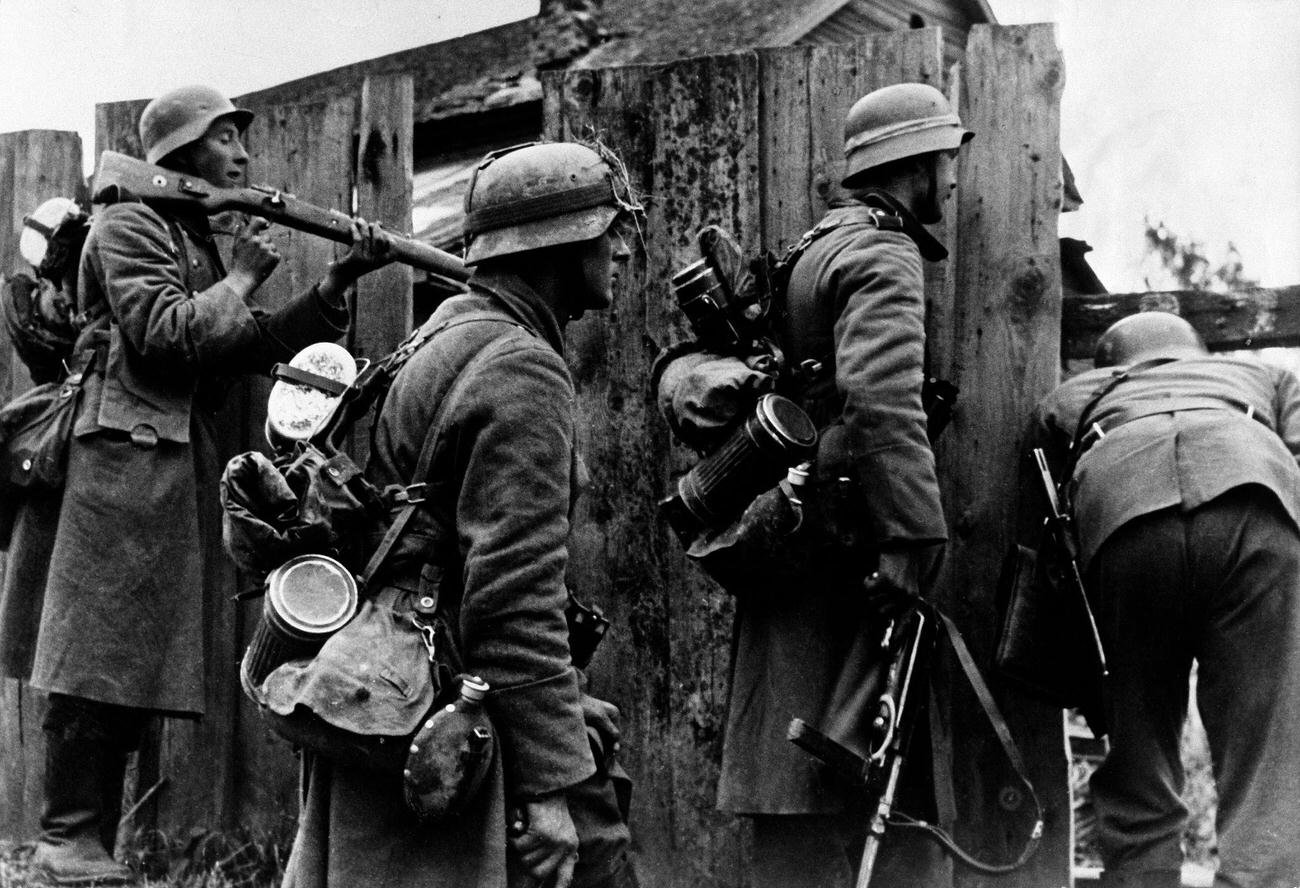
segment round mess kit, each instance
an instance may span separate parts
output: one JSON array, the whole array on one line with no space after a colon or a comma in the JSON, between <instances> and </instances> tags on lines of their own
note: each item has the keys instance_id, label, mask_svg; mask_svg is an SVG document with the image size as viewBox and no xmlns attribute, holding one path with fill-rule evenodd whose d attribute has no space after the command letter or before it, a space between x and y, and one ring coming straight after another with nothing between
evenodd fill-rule
<instances>
[{"instance_id":1,"label":"round mess kit","mask_svg":"<svg viewBox=\"0 0 1300 888\"><path fill-rule=\"evenodd\" d=\"M343 565L328 556L309 554L292 558L270 573L266 579L263 609L242 665L248 679L257 686L278 666L292 659L310 655L319 650L327 638L351 620L358 608L358 592L355 579Z\"/></svg>"}]
</instances>

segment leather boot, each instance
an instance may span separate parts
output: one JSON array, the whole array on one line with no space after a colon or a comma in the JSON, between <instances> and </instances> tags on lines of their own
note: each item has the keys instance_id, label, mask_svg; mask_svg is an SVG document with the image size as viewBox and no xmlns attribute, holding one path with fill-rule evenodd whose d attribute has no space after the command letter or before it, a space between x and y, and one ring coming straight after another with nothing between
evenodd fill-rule
<instances>
[{"instance_id":1,"label":"leather boot","mask_svg":"<svg viewBox=\"0 0 1300 888\"><path fill-rule=\"evenodd\" d=\"M110 820L115 835L118 811L104 812L105 780L114 771L122 779L113 762L118 755L70 724L63 729L46 731L46 765L44 777L45 802L41 819L42 832L31 860L31 870L33 878L55 888L84 888L88 886L115 886L137 884L136 877L130 868L114 860L105 847L101 830L107 833Z\"/></svg>"}]
</instances>

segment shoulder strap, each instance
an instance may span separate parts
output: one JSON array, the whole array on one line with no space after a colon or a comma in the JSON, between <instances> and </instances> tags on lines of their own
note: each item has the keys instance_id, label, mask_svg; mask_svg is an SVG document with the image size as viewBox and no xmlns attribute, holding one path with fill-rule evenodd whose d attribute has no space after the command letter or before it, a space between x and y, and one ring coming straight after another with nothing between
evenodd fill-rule
<instances>
[{"instance_id":1,"label":"shoulder strap","mask_svg":"<svg viewBox=\"0 0 1300 888\"><path fill-rule=\"evenodd\" d=\"M1090 441L1092 418L1103 399L1124 382L1141 372L1173 362L1177 358L1159 357L1135 364L1114 376L1095 391L1080 413L1060 480L1062 487L1068 483L1081 456L1095 440Z\"/></svg>"},{"instance_id":2,"label":"shoulder strap","mask_svg":"<svg viewBox=\"0 0 1300 888\"><path fill-rule=\"evenodd\" d=\"M430 422L412 476L412 486L419 490L428 473L436 445L444 410L458 392L469 369L497 351L505 341L505 337L497 337L469 356L458 370L454 381L440 401ZM419 494L407 496L405 503L367 563L360 579L361 588L366 588L383 564L392 548L401 537L415 511L425 500ZM490 322L508 325L524 331L535 337L536 333L521 323L492 312L473 312L447 321L431 329L417 341L403 359L402 364L422 344L443 331L469 323ZM413 340L414 336L400 347L399 351Z\"/></svg>"}]
</instances>

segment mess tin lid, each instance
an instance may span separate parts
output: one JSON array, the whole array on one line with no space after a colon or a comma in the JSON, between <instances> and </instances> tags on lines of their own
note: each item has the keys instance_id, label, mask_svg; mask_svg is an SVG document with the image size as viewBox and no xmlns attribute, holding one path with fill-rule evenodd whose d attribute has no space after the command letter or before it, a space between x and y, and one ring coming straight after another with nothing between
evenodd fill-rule
<instances>
[{"instance_id":1,"label":"mess tin lid","mask_svg":"<svg viewBox=\"0 0 1300 888\"><path fill-rule=\"evenodd\" d=\"M267 606L270 614L290 633L310 636L327 635L339 629L349 621L357 610L358 592L355 579L341 563L327 556L307 553L289 560L269 574L266 581Z\"/></svg>"}]
</instances>

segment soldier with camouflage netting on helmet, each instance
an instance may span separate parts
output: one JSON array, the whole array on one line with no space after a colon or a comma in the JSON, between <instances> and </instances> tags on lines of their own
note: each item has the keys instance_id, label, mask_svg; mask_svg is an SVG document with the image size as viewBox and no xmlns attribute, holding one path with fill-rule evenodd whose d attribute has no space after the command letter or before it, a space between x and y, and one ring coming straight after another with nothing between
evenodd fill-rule
<instances>
[{"instance_id":1,"label":"soldier with camouflage netting on helmet","mask_svg":"<svg viewBox=\"0 0 1300 888\"><path fill-rule=\"evenodd\" d=\"M405 809L399 777L382 777L318 757L310 761L302 813L285 883L288 888L347 886L498 888L509 885L635 886L616 751L619 738L616 708L583 694L583 678L571 662L565 615L568 520L586 474L576 449L575 392L564 356L564 329L571 320L610 307L619 270L630 255L622 233L640 214L620 163L607 152L572 143L539 143L491 153L477 166L465 197L466 263L475 269L466 294L449 298L426 321L430 335L396 375L377 421L366 477L379 487L428 482L426 497L371 585L400 612L424 600L445 602L455 614L462 666L490 686L484 703L500 742L491 775L469 809L453 819L419 825ZM426 440L434 443L427 473L414 478Z\"/></svg>"},{"instance_id":2,"label":"soldier with camouflage netting on helmet","mask_svg":"<svg viewBox=\"0 0 1300 888\"><path fill-rule=\"evenodd\" d=\"M355 222L352 248L332 264L319 283L272 311L250 299L281 261L262 219L251 219L234 240L227 269L206 216L154 206L118 188L99 206L79 259L74 354L88 358L68 459L62 502L35 544L9 547L3 595L28 606L0 611L0 667L48 695L41 832L31 863L35 877L59 886L131 884L138 876L113 858L126 759L152 717L200 718L207 699L204 629L220 599L220 520L216 485L223 459L216 449L216 411L230 376L266 372L310 342L340 338L351 322L344 291L360 276L388 262L389 239L373 225ZM243 184L249 159L241 138L253 115L208 86L189 86L170 91L148 103L138 125L147 161L226 187Z\"/></svg>"},{"instance_id":3,"label":"soldier with camouflage netting on helmet","mask_svg":"<svg viewBox=\"0 0 1300 888\"><path fill-rule=\"evenodd\" d=\"M837 201L796 247L778 334L787 366L801 371L775 383L796 398L820 431L805 498L818 503L821 524L803 526L807 549L784 553L800 572L795 589L757 568L738 585L730 696L718 793L719 808L751 818L754 828L752 883L757 888L852 885L868 822L857 789L832 776L786 738L787 726L795 715L861 755L869 753L867 730L882 686L882 635L892 619L929 591L947 535L922 399L925 371L923 262L945 259L947 251L923 226L941 221L944 203L955 188L954 159L970 136L942 92L927 84L903 83L876 90L854 103L845 120L845 198ZM657 396L667 412L685 407L690 415L669 416L670 423L699 427L715 421L719 406L758 387L755 370L733 357L688 353L662 369ZM915 854L900 831L889 831L872 884L940 884L945 863L933 843L918 842ZM925 780L917 779L902 790L902 810L933 819ZM912 752L906 778L925 774L925 755Z\"/></svg>"}]
</instances>

